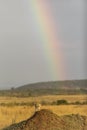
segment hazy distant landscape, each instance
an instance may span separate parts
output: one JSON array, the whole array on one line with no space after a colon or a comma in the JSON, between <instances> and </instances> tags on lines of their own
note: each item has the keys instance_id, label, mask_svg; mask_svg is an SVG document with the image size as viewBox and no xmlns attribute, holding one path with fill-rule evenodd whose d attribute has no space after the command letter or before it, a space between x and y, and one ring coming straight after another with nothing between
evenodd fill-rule
<instances>
[{"instance_id":1,"label":"hazy distant landscape","mask_svg":"<svg viewBox=\"0 0 87 130\"><path fill-rule=\"evenodd\" d=\"M71 95L80 94L87 94L87 80L85 79L83 80L69 80L63 81L45 82L28 84L23 86L21 86L17 88L12 88L9 90L4 90L0 91L0 96L5 96L24 97L38 96L43 95L69 95L73 94Z\"/></svg>"}]
</instances>

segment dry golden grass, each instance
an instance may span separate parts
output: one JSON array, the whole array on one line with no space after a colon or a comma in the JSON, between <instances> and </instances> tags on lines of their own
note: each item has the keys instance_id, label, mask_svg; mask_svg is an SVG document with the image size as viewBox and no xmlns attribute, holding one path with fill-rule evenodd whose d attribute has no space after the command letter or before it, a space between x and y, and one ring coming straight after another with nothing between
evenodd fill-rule
<instances>
[{"instance_id":1,"label":"dry golden grass","mask_svg":"<svg viewBox=\"0 0 87 130\"><path fill-rule=\"evenodd\" d=\"M34 105L33 107L27 106L8 106L10 107L5 106L1 106L0 109L0 129L2 129L2 128L7 126L13 123L19 122L28 118L34 113ZM53 101L57 100L64 99L70 102L81 101L79 102L84 101L86 101L87 100L87 96L86 95L82 96L84 95L72 95L74 96L70 95L71 96L65 95L67 96L62 95L60 96L46 96L38 97L22 98L0 97L0 103L7 103L11 102L9 103L18 102L18 103L25 102L32 102L30 101L34 102L39 101L37 102L42 101ZM46 106L42 106L42 109L49 109L51 110L58 115L76 114L86 115L87 117L87 105L62 105L56 106L58 105L50 106L52 105L48 106L50 105Z\"/></svg>"},{"instance_id":2,"label":"dry golden grass","mask_svg":"<svg viewBox=\"0 0 87 130\"><path fill-rule=\"evenodd\" d=\"M28 106L25 107L21 106L23 107L19 106L16 106L12 107L0 107L0 129L9 125L13 123L19 122L25 119L30 117L33 113L34 111L32 110L35 110L31 108L33 107L26 107Z\"/></svg>"},{"instance_id":3,"label":"dry golden grass","mask_svg":"<svg viewBox=\"0 0 87 130\"><path fill-rule=\"evenodd\" d=\"M78 101L82 102L86 100L87 100L87 95L52 95L50 96L51 95L45 96L31 97L27 98L29 97L25 98L21 98L11 97L0 97L0 103L13 103L14 102L18 103L23 102L30 102L33 101L31 102L40 101L38 102L43 101L49 102L58 100L63 99L67 100L69 102L73 102Z\"/></svg>"}]
</instances>

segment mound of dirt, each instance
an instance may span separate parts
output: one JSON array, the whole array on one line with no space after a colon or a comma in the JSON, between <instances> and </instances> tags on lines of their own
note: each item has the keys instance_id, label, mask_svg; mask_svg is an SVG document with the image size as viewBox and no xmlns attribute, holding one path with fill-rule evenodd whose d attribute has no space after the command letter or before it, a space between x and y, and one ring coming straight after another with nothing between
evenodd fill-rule
<instances>
[{"instance_id":1,"label":"mound of dirt","mask_svg":"<svg viewBox=\"0 0 87 130\"><path fill-rule=\"evenodd\" d=\"M10 126L8 128L2 129L5 130L87 130L87 117L78 115L70 115L62 116L58 116L52 112L48 110L44 109L42 110L41 110L37 112L30 118L24 121L17 124L14 124Z\"/></svg>"}]
</instances>

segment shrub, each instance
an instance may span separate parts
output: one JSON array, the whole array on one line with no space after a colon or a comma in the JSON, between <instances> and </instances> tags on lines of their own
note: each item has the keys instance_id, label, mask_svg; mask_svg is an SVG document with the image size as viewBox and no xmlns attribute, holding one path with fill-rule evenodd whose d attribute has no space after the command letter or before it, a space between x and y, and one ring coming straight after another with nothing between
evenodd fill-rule
<instances>
[{"instance_id":1,"label":"shrub","mask_svg":"<svg viewBox=\"0 0 87 130\"><path fill-rule=\"evenodd\" d=\"M78 101L77 101L73 104L77 105L81 105L82 103Z\"/></svg>"},{"instance_id":2,"label":"shrub","mask_svg":"<svg viewBox=\"0 0 87 130\"><path fill-rule=\"evenodd\" d=\"M61 99L63 100L57 100L57 105L61 105L61 104L65 105L68 104L67 100Z\"/></svg>"}]
</instances>

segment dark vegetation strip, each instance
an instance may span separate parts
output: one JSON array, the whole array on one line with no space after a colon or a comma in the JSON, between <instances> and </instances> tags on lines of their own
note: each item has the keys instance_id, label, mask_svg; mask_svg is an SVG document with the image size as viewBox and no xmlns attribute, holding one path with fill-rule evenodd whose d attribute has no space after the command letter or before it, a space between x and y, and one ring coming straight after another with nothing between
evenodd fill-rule
<instances>
[{"instance_id":1,"label":"dark vegetation strip","mask_svg":"<svg viewBox=\"0 0 87 130\"><path fill-rule=\"evenodd\" d=\"M7 97L5 96L12 97L20 97L18 98L23 97L31 97L35 96L50 95L82 95L83 93L83 95L87 94L87 89L78 89L80 90L74 89L62 89L52 88L54 89L50 88L48 89L33 89L29 90L31 89L24 90L26 89L22 90L14 90L16 89L8 90L4 90L0 91L0 96L3 97Z\"/></svg>"},{"instance_id":2,"label":"dark vegetation strip","mask_svg":"<svg viewBox=\"0 0 87 130\"><path fill-rule=\"evenodd\" d=\"M69 103L67 100L59 100L50 102L43 101L39 102L43 105L87 105L87 101L81 102L80 101L72 102ZM12 103L0 103L0 106L9 106L7 107L16 106L34 106L34 102L20 102L22 103L12 102L14 103L10 102Z\"/></svg>"}]
</instances>

